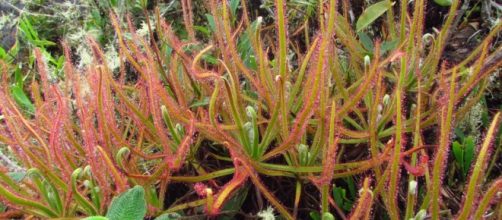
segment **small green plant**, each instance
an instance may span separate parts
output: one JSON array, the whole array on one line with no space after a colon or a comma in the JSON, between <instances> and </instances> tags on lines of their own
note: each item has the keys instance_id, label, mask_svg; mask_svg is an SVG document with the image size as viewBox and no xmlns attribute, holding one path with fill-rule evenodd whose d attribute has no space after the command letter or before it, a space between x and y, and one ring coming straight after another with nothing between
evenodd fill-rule
<instances>
[{"instance_id":1,"label":"small green plant","mask_svg":"<svg viewBox=\"0 0 502 220\"><path fill-rule=\"evenodd\" d=\"M144 189L140 186L136 186L119 195L112 200L108 209L106 216L93 216L85 218L85 220L142 220L146 213L146 208L145 194Z\"/></svg>"},{"instance_id":2,"label":"small green plant","mask_svg":"<svg viewBox=\"0 0 502 220\"><path fill-rule=\"evenodd\" d=\"M459 166L462 173L464 177L466 177L469 171L469 169L474 156L475 146L474 140L472 137L468 136L468 137L463 138L462 143L461 145L458 141L453 142L452 147L453 154L457 163Z\"/></svg>"}]
</instances>

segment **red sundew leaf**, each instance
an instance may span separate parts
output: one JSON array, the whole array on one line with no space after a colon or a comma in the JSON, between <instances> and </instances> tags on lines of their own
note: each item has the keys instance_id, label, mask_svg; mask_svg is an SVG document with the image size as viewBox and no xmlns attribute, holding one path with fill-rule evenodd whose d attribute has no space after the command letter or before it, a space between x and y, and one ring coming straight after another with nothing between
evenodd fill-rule
<instances>
[{"instance_id":1,"label":"red sundew leaf","mask_svg":"<svg viewBox=\"0 0 502 220\"><path fill-rule=\"evenodd\" d=\"M501 200L499 195L500 195L502 187L502 178L499 178L495 180L483 194L483 199L482 197L479 201L479 205L475 208L475 213L470 217L473 217L473 219L483 219L484 215L489 207L489 206L494 205L500 204Z\"/></svg>"},{"instance_id":2,"label":"red sundew leaf","mask_svg":"<svg viewBox=\"0 0 502 220\"><path fill-rule=\"evenodd\" d=\"M497 134L500 122L500 117L501 113L499 111L494 117L492 122L486 134L483 142L479 149L478 155L475 163L472 167L468 185L467 186L463 198L463 208L459 210L458 219L463 220L468 219L473 209L471 207L476 206L480 196L479 191L480 186L483 182L485 177L485 170L490 158L490 156L492 149L493 143Z\"/></svg>"},{"instance_id":3,"label":"red sundew leaf","mask_svg":"<svg viewBox=\"0 0 502 220\"><path fill-rule=\"evenodd\" d=\"M53 84L51 87L52 93L56 95L57 101L57 112L55 116L52 120L52 127L50 132L49 141L49 145L52 151L52 155L56 160L59 164L57 166L63 168L63 172L62 172L64 179L69 180L73 171L72 169L63 157L62 152L63 154L64 148L62 147L61 138L62 126L63 122L62 121L64 112L64 104L60 93L56 87Z\"/></svg>"},{"instance_id":4,"label":"red sundew leaf","mask_svg":"<svg viewBox=\"0 0 502 220\"><path fill-rule=\"evenodd\" d=\"M367 177L367 178L364 179L363 187L360 191L359 193L360 197L355 208L353 210L349 218L351 220L362 220L371 219L371 214L373 203L373 193L370 188L370 185L371 179Z\"/></svg>"},{"instance_id":5,"label":"red sundew leaf","mask_svg":"<svg viewBox=\"0 0 502 220\"><path fill-rule=\"evenodd\" d=\"M184 53L182 48L183 44L182 43L175 35L172 30L171 26L164 21L162 19L161 23L161 27L166 35L162 37L166 37L169 43L169 44L173 49L182 59L186 61L189 60L189 57Z\"/></svg>"},{"instance_id":6,"label":"red sundew leaf","mask_svg":"<svg viewBox=\"0 0 502 220\"><path fill-rule=\"evenodd\" d=\"M127 180L124 174L120 172L119 172L115 165L110 158L103 148L99 146L96 147L101 155L101 157L104 161L104 166L106 166L107 167L109 172L114 179L115 180L114 184L116 185L117 189L118 192L122 192L126 190L128 186Z\"/></svg>"},{"instance_id":7,"label":"red sundew leaf","mask_svg":"<svg viewBox=\"0 0 502 220\"><path fill-rule=\"evenodd\" d=\"M311 58L315 61L312 65L309 70L308 78L306 82L306 90L304 94L304 106L297 115L294 122L292 131L290 132L288 137L277 147L264 155L263 160L269 159L269 158L277 155L287 149L299 140L306 131L308 120L313 114L319 98L319 89L317 84L319 84L318 74L322 74L322 70L318 68L322 68L324 61L320 61L320 55L319 57L321 46L318 44L317 53ZM319 40L322 42L322 39Z\"/></svg>"},{"instance_id":8,"label":"red sundew leaf","mask_svg":"<svg viewBox=\"0 0 502 220\"><path fill-rule=\"evenodd\" d=\"M169 112L170 116L171 116L175 119L181 121L189 121L186 119L190 117L189 116L186 112L186 107L181 106L177 104L177 103L166 91L160 84L161 83L158 83L154 85L155 91L156 96L158 96L162 102L167 108Z\"/></svg>"},{"instance_id":9,"label":"red sundew leaf","mask_svg":"<svg viewBox=\"0 0 502 220\"><path fill-rule=\"evenodd\" d=\"M407 162L403 160L402 163L407 171L411 174L415 176L423 176L425 174L425 170L423 166L412 166Z\"/></svg>"},{"instance_id":10,"label":"red sundew leaf","mask_svg":"<svg viewBox=\"0 0 502 220\"><path fill-rule=\"evenodd\" d=\"M123 139L121 133L122 133L119 129L119 125L117 124L117 120L120 120L118 115L116 113L117 109L117 105L113 98L110 82L109 82L112 73L108 71L108 68L101 68L102 72L101 73L101 83L102 81L101 95L104 111L106 125L107 128L113 136L112 135L112 140L113 146L120 146L127 145ZM104 75L109 75L110 77L102 76Z\"/></svg>"},{"instance_id":11,"label":"red sundew leaf","mask_svg":"<svg viewBox=\"0 0 502 220\"><path fill-rule=\"evenodd\" d=\"M195 41L195 33L193 27L193 19L192 4L191 0L181 0L182 10L183 18L186 31L187 30L189 37L191 41Z\"/></svg>"},{"instance_id":12,"label":"red sundew leaf","mask_svg":"<svg viewBox=\"0 0 502 220\"><path fill-rule=\"evenodd\" d=\"M439 202L441 198L440 189L442 185L446 163L448 156L450 147L452 128L454 120L454 113L455 105L454 101L455 91L455 86L456 70L453 71L450 82L446 83L445 68L445 64L443 64L440 73L442 82L439 89L443 94L440 95L444 98L439 102L439 111L438 116L440 128L439 141L439 145L435 153L435 158L433 163L432 178L431 202L430 208L433 218L438 218L440 209Z\"/></svg>"},{"instance_id":13,"label":"red sundew leaf","mask_svg":"<svg viewBox=\"0 0 502 220\"><path fill-rule=\"evenodd\" d=\"M215 195L216 199L215 199L213 204L207 204L208 206L206 211L210 216L214 216L218 214L219 214L220 210L226 201L230 198L231 194L243 184L247 180L249 176L246 171L243 167L243 165L239 165L239 164L234 162L235 170L235 172L233 178L226 184L225 184L217 195Z\"/></svg>"},{"instance_id":14,"label":"red sundew leaf","mask_svg":"<svg viewBox=\"0 0 502 220\"><path fill-rule=\"evenodd\" d=\"M247 165L248 166L244 165L246 166L243 166L246 170L250 178L253 183L265 197L282 215L284 217L287 219L293 219L293 217L289 212L279 201L267 188L261 181L259 177L255 171L252 166Z\"/></svg>"},{"instance_id":15,"label":"red sundew leaf","mask_svg":"<svg viewBox=\"0 0 502 220\"><path fill-rule=\"evenodd\" d=\"M186 135L184 139L182 140L180 145L178 146L174 160L174 162L170 167L175 171L180 169L185 161L185 158L191 145L194 133L195 133L195 119L192 118Z\"/></svg>"},{"instance_id":16,"label":"red sundew leaf","mask_svg":"<svg viewBox=\"0 0 502 220\"><path fill-rule=\"evenodd\" d=\"M98 184L103 191L104 199L103 203L104 203L111 198L111 187L106 179L105 174L107 172L101 172L102 165L99 163L102 159L98 159L95 146L97 145L95 134L96 134L93 124L94 120L92 116L93 109L93 105L88 102L84 98L88 99L88 94L83 92L81 89L81 84L86 80L82 80L78 74L74 74L74 69L68 56L65 56L66 61L65 68L69 80L72 80L73 86L73 91L76 102L76 110L78 118L80 122L81 130L79 131L83 141L83 146L85 153L86 163L90 165L92 173L96 178ZM65 53L70 53L69 48L65 48Z\"/></svg>"},{"instance_id":17,"label":"red sundew leaf","mask_svg":"<svg viewBox=\"0 0 502 220\"><path fill-rule=\"evenodd\" d=\"M40 76L42 83L42 90L44 93L44 95L45 99L49 99L53 98L51 95L49 86L48 77L46 66L46 65L43 59L41 52L39 48L35 48L34 51L35 57L37 62L37 66L38 72Z\"/></svg>"}]
</instances>

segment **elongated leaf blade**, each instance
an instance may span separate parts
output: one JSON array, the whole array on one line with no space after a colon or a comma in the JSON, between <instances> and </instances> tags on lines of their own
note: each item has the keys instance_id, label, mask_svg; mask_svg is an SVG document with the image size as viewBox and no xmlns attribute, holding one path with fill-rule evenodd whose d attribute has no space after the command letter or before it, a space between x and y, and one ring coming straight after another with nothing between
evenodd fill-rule
<instances>
[{"instance_id":1,"label":"elongated leaf blade","mask_svg":"<svg viewBox=\"0 0 502 220\"><path fill-rule=\"evenodd\" d=\"M13 97L15 100L22 108L23 109L30 114L32 114L35 112L35 108L33 104L21 87L17 86L12 86L11 88L11 92Z\"/></svg>"},{"instance_id":2,"label":"elongated leaf blade","mask_svg":"<svg viewBox=\"0 0 502 220\"><path fill-rule=\"evenodd\" d=\"M391 7L392 7L393 3L387 0L386 0L375 3L367 8L366 8L358 19L356 25L356 31L358 32L365 28L371 24L378 18L382 15Z\"/></svg>"}]
</instances>

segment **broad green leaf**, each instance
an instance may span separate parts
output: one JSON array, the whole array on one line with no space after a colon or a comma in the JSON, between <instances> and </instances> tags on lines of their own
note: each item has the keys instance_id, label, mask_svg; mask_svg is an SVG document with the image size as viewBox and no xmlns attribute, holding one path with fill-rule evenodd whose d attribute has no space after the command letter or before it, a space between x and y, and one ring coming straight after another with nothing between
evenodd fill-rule
<instances>
[{"instance_id":1,"label":"broad green leaf","mask_svg":"<svg viewBox=\"0 0 502 220\"><path fill-rule=\"evenodd\" d=\"M349 200L346 195L347 193L345 189L341 187L338 187L334 186L332 192L335 202L337 205L346 211L350 211L352 209L353 201Z\"/></svg>"},{"instance_id":2,"label":"broad green leaf","mask_svg":"<svg viewBox=\"0 0 502 220\"><path fill-rule=\"evenodd\" d=\"M236 14L238 7L240 3L240 0L231 0L230 2L230 6L231 12L233 16L236 16Z\"/></svg>"},{"instance_id":3,"label":"broad green leaf","mask_svg":"<svg viewBox=\"0 0 502 220\"><path fill-rule=\"evenodd\" d=\"M463 144L464 148L464 159L463 164L464 172L464 176L467 176L468 172L474 157L475 145L475 143L473 137L470 136L465 139Z\"/></svg>"},{"instance_id":4,"label":"broad green leaf","mask_svg":"<svg viewBox=\"0 0 502 220\"><path fill-rule=\"evenodd\" d=\"M433 1L439 5L444 6L451 6L452 4L452 0L435 0Z\"/></svg>"},{"instance_id":5,"label":"broad green leaf","mask_svg":"<svg viewBox=\"0 0 502 220\"><path fill-rule=\"evenodd\" d=\"M114 198L112 201L106 216L108 218L111 220L142 220L146 213L146 208L145 194L144 190L142 186L136 186L131 189Z\"/></svg>"},{"instance_id":6,"label":"broad green leaf","mask_svg":"<svg viewBox=\"0 0 502 220\"><path fill-rule=\"evenodd\" d=\"M21 87L17 86L12 86L11 89L11 93L14 99L21 107L24 110L30 114L34 114L35 110L35 108L33 104Z\"/></svg>"},{"instance_id":7,"label":"broad green leaf","mask_svg":"<svg viewBox=\"0 0 502 220\"><path fill-rule=\"evenodd\" d=\"M350 211L352 206L352 202L346 198L346 191L344 188L338 187L333 187L333 191L332 191L335 202L338 206L343 208L346 211Z\"/></svg>"},{"instance_id":8,"label":"broad green leaf","mask_svg":"<svg viewBox=\"0 0 502 220\"><path fill-rule=\"evenodd\" d=\"M217 31L216 30L216 25L214 19L214 17L212 15L208 14L206 14L206 18L210 27L213 32Z\"/></svg>"},{"instance_id":9,"label":"broad green leaf","mask_svg":"<svg viewBox=\"0 0 502 220\"><path fill-rule=\"evenodd\" d=\"M205 97L201 100L197 100L193 102L190 106L190 108L192 108L206 106L209 104L209 97Z\"/></svg>"},{"instance_id":10,"label":"broad green leaf","mask_svg":"<svg viewBox=\"0 0 502 220\"><path fill-rule=\"evenodd\" d=\"M394 3L388 0L384 0L376 3L366 8L358 19L356 25L356 31L359 32L368 26L387 11Z\"/></svg>"},{"instance_id":11,"label":"broad green leaf","mask_svg":"<svg viewBox=\"0 0 502 220\"><path fill-rule=\"evenodd\" d=\"M349 195L350 195L350 199L354 200L355 198L356 200L356 185L353 179L353 177L349 177L342 179L347 183L348 187Z\"/></svg>"},{"instance_id":12,"label":"broad green leaf","mask_svg":"<svg viewBox=\"0 0 502 220\"><path fill-rule=\"evenodd\" d=\"M463 171L463 169L464 160L463 155L464 153L461 145L456 140L454 143L453 141L452 148L453 154L456 161L460 166Z\"/></svg>"},{"instance_id":13,"label":"broad green leaf","mask_svg":"<svg viewBox=\"0 0 502 220\"><path fill-rule=\"evenodd\" d=\"M362 32L358 32L359 40L362 44L365 49L371 54L373 53L374 47L373 42L370 37L366 33Z\"/></svg>"}]
</instances>

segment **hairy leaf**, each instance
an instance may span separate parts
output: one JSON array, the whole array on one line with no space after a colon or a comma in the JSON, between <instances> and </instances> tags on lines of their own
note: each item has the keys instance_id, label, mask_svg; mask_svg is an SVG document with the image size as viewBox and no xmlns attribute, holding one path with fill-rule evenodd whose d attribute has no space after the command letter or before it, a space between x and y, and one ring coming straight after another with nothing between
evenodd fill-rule
<instances>
[{"instance_id":1,"label":"hairy leaf","mask_svg":"<svg viewBox=\"0 0 502 220\"><path fill-rule=\"evenodd\" d=\"M142 186L136 186L123 193L117 197L115 197L112 201L106 216L108 218L111 220L142 220L146 213L146 202L144 197L145 193Z\"/></svg>"}]
</instances>

